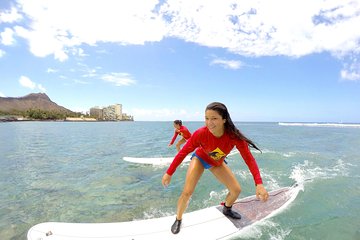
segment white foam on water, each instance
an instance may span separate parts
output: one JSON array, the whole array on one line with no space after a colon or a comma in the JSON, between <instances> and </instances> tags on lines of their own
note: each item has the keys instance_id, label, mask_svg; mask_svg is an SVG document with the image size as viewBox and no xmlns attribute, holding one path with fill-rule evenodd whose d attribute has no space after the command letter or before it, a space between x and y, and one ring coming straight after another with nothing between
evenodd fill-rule
<instances>
[{"instance_id":1,"label":"white foam on water","mask_svg":"<svg viewBox=\"0 0 360 240\"><path fill-rule=\"evenodd\" d=\"M233 173L238 176L243 180L245 180L252 176L248 169L233 169Z\"/></svg>"},{"instance_id":2,"label":"white foam on water","mask_svg":"<svg viewBox=\"0 0 360 240\"><path fill-rule=\"evenodd\" d=\"M293 123L279 122L278 125L283 126L298 126L315 127L333 127L350 128L360 128L360 124L350 123Z\"/></svg>"},{"instance_id":3,"label":"white foam on water","mask_svg":"<svg viewBox=\"0 0 360 240\"><path fill-rule=\"evenodd\" d=\"M283 229L279 224L274 222L269 219L266 219L239 232L240 233L233 238L234 239L258 239L260 238L267 233L268 233L269 240L284 240L291 233L291 229Z\"/></svg>"},{"instance_id":4,"label":"white foam on water","mask_svg":"<svg viewBox=\"0 0 360 240\"><path fill-rule=\"evenodd\" d=\"M298 153L296 152L291 152L293 151L287 152L281 152L268 149L264 148L266 149L261 149L261 152L260 152L257 150L250 149L252 150L250 151L254 154L271 154L278 155L288 158L295 156Z\"/></svg>"},{"instance_id":5,"label":"white foam on water","mask_svg":"<svg viewBox=\"0 0 360 240\"><path fill-rule=\"evenodd\" d=\"M327 179L334 178L338 176L348 176L349 174L349 170L352 166L352 164L345 163L342 159L338 159L335 164L334 166L328 166L324 167L316 166L313 162L306 160L302 163L297 164L294 168L291 173L290 178L295 180L295 182L299 184L303 184L306 181L311 181L315 179Z\"/></svg>"},{"instance_id":6,"label":"white foam on water","mask_svg":"<svg viewBox=\"0 0 360 240\"><path fill-rule=\"evenodd\" d=\"M287 152L289 153L285 153L281 154L285 157L289 157L287 158L295 156L297 154L294 152Z\"/></svg>"},{"instance_id":7,"label":"white foam on water","mask_svg":"<svg viewBox=\"0 0 360 240\"><path fill-rule=\"evenodd\" d=\"M150 210L143 213L144 217L137 220L150 219L164 217L172 215L174 215L174 213L172 212L167 212L162 210L158 208L151 208Z\"/></svg>"},{"instance_id":8,"label":"white foam on water","mask_svg":"<svg viewBox=\"0 0 360 240\"><path fill-rule=\"evenodd\" d=\"M263 184L266 186L267 191L278 189L280 188L280 184L279 183L275 177L275 174L269 174L266 172L262 172L262 178L265 179L266 179L266 183ZM276 177L278 177L277 175Z\"/></svg>"},{"instance_id":9,"label":"white foam on water","mask_svg":"<svg viewBox=\"0 0 360 240\"><path fill-rule=\"evenodd\" d=\"M207 207L211 205L215 202L219 203L223 201L225 198L228 192L228 190L226 189L224 189L219 192L215 191L211 191L209 195L209 198L203 201L204 208L205 207Z\"/></svg>"},{"instance_id":10,"label":"white foam on water","mask_svg":"<svg viewBox=\"0 0 360 240\"><path fill-rule=\"evenodd\" d=\"M237 149L233 149L227 156L232 156L237 154L238 153L239 153Z\"/></svg>"},{"instance_id":11,"label":"white foam on water","mask_svg":"<svg viewBox=\"0 0 360 240\"><path fill-rule=\"evenodd\" d=\"M289 229L283 229L280 227L274 229L276 229L276 232L275 233L271 233L269 234L270 236L270 240L282 240L286 239L286 238L291 232L291 230Z\"/></svg>"},{"instance_id":12,"label":"white foam on water","mask_svg":"<svg viewBox=\"0 0 360 240\"><path fill-rule=\"evenodd\" d=\"M271 154L275 154L278 152L275 151L264 148L265 149L261 149L261 151L263 154L267 154L267 153ZM251 151L255 153L261 153L258 151Z\"/></svg>"}]
</instances>

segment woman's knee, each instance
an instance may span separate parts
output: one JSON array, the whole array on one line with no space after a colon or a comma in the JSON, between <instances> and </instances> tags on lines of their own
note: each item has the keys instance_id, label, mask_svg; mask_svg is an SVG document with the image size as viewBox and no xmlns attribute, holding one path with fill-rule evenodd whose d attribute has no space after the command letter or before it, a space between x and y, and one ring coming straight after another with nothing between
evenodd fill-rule
<instances>
[{"instance_id":1,"label":"woman's knee","mask_svg":"<svg viewBox=\"0 0 360 240\"><path fill-rule=\"evenodd\" d=\"M181 195L184 199L190 199L191 195L192 197L193 191L194 190L188 190L184 189Z\"/></svg>"},{"instance_id":2,"label":"woman's knee","mask_svg":"<svg viewBox=\"0 0 360 240\"><path fill-rule=\"evenodd\" d=\"M176 143L176 147L181 147L182 143L183 145L182 141L180 141Z\"/></svg>"},{"instance_id":3,"label":"woman's knee","mask_svg":"<svg viewBox=\"0 0 360 240\"><path fill-rule=\"evenodd\" d=\"M241 192L241 188L240 184L237 183L236 185L232 186L230 190L233 194L238 196L238 194L239 196Z\"/></svg>"}]
</instances>

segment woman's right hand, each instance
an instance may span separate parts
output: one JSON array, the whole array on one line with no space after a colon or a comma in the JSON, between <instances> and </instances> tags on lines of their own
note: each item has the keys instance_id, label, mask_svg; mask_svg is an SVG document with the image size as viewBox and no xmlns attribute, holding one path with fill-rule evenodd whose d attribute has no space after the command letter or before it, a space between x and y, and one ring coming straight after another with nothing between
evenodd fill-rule
<instances>
[{"instance_id":1,"label":"woman's right hand","mask_svg":"<svg viewBox=\"0 0 360 240\"><path fill-rule=\"evenodd\" d=\"M162 184L165 188L166 187L170 184L171 180L171 176L169 174L165 173L163 176L162 180Z\"/></svg>"}]
</instances>

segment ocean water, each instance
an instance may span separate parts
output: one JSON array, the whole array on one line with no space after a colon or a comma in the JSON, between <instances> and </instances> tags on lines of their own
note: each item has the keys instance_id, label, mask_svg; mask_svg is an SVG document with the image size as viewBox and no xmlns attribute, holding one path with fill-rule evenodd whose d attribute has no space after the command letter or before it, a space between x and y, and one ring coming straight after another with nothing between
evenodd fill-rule
<instances>
[{"instance_id":1,"label":"ocean water","mask_svg":"<svg viewBox=\"0 0 360 240\"><path fill-rule=\"evenodd\" d=\"M173 135L172 122L9 122L0 124L0 239L25 239L29 228L37 223L51 221L74 222L120 222L164 216L175 215L177 199L182 189L188 164L182 164L173 176L171 185L165 190L161 184L161 179L166 167L156 167L133 164L121 160L125 156L133 157L170 156L175 155L175 147L170 148L167 146ZM291 239L343 239L360 240L360 125L336 124L303 124L251 123L237 122L236 126L262 149L262 153L253 152L261 171L265 187L272 190L297 183L302 188L296 199L281 213L241 232L235 239L270 239L274 240ZM218 204L223 200L227 192L221 184L217 182L210 172L206 171L198 184L187 211L191 211ZM228 157L228 163L236 175L242 187L241 198L256 193L252 177L240 156L236 154ZM203 122L185 122L184 124L192 131L203 125Z\"/></svg>"}]
</instances>

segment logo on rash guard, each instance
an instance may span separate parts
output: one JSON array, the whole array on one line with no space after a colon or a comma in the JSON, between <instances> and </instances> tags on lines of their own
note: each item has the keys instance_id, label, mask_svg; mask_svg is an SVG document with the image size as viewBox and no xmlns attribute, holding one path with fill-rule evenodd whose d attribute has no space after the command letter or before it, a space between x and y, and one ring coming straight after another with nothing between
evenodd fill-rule
<instances>
[{"instance_id":1,"label":"logo on rash guard","mask_svg":"<svg viewBox=\"0 0 360 240\"><path fill-rule=\"evenodd\" d=\"M218 161L224 157L225 156L227 156L218 148L217 148L208 154L213 160Z\"/></svg>"}]
</instances>

